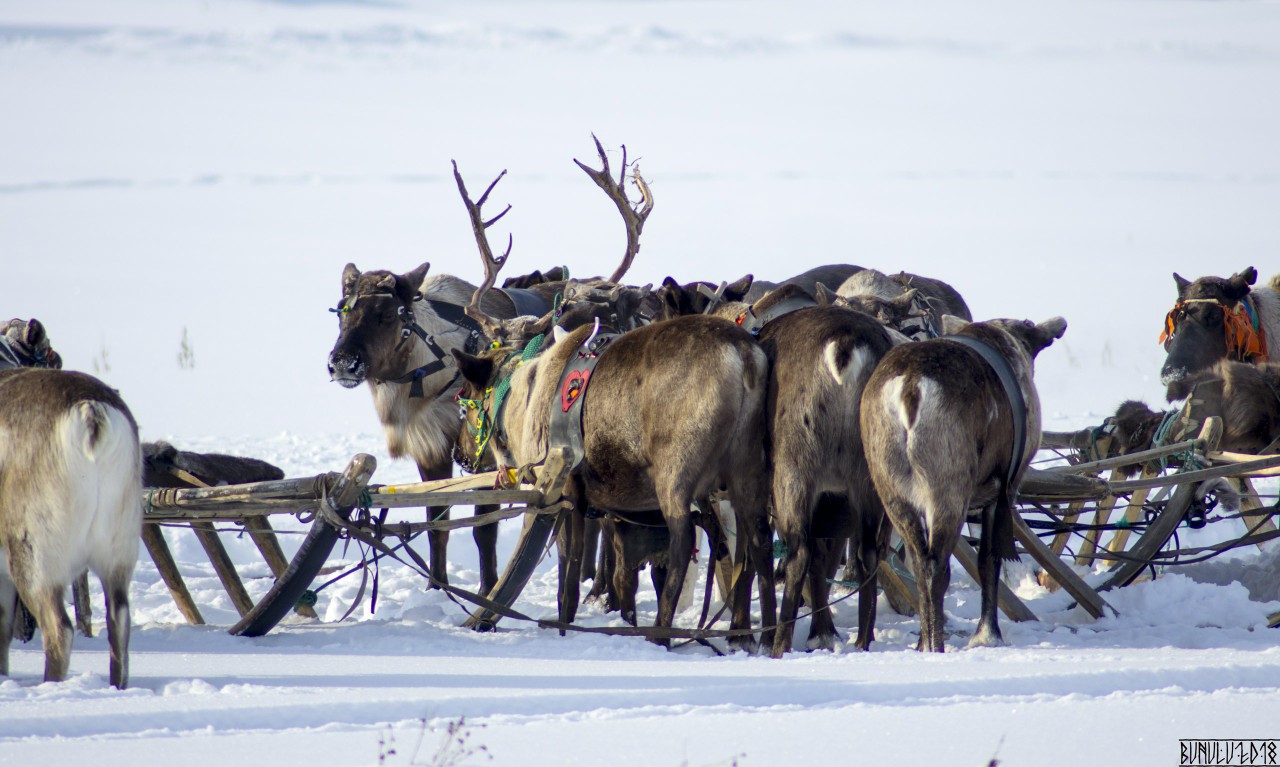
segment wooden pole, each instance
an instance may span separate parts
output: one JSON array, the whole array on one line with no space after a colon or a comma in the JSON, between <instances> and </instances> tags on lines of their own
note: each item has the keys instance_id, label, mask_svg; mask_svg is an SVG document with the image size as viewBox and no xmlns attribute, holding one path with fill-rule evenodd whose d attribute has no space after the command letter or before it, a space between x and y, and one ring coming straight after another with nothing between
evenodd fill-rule
<instances>
[{"instance_id":1,"label":"wooden pole","mask_svg":"<svg viewBox=\"0 0 1280 767\"><path fill-rule=\"evenodd\" d=\"M250 517L245 519L243 523L251 538L264 558L276 579L280 578L288 571L288 562L268 518L264 517ZM304 617L314 619L319 616L311 605L295 605L294 611Z\"/></svg>"},{"instance_id":2,"label":"wooden pole","mask_svg":"<svg viewBox=\"0 0 1280 767\"><path fill-rule=\"evenodd\" d=\"M188 622L195 625L203 625L205 622L188 589L180 573L159 527L153 524L143 524L141 538L161 577L179 610Z\"/></svg>"},{"instance_id":3,"label":"wooden pole","mask_svg":"<svg viewBox=\"0 0 1280 767\"><path fill-rule=\"evenodd\" d=\"M321 516L317 518L310 533L291 562L288 571L276 581L268 592L228 633L239 636L261 636L275 626L295 605L321 568L338 537L338 530ZM376 467L376 460L368 454L357 454L342 475L325 475L329 483L328 499L333 511L341 517L349 518ZM313 498L319 499L323 494L317 490Z\"/></svg>"},{"instance_id":4,"label":"wooden pole","mask_svg":"<svg viewBox=\"0 0 1280 767\"><path fill-rule=\"evenodd\" d=\"M235 568L212 523L205 521L196 521L191 524L192 529L208 556L215 571L238 613L242 618L253 608L253 604Z\"/></svg>"}]
</instances>

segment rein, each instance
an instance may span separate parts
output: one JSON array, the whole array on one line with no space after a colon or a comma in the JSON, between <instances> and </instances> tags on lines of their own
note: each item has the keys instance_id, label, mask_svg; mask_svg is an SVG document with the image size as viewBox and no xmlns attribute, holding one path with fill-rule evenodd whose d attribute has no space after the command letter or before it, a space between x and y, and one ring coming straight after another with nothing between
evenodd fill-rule
<instances>
[{"instance_id":1,"label":"rein","mask_svg":"<svg viewBox=\"0 0 1280 767\"><path fill-rule=\"evenodd\" d=\"M1268 358L1265 330L1261 326L1259 315L1252 301L1247 296L1231 308L1216 299L1186 299L1178 301L1166 316L1163 330L1157 341L1168 349L1180 321L1186 314L1188 305L1204 303L1215 305L1223 311L1225 340L1228 355L1242 362L1267 362Z\"/></svg>"}]
</instances>

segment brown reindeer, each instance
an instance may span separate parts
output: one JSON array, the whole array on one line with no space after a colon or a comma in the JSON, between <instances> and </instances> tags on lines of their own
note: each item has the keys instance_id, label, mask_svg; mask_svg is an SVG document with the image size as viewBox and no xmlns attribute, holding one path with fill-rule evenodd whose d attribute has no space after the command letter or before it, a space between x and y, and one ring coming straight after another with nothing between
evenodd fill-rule
<instances>
[{"instance_id":1,"label":"brown reindeer","mask_svg":"<svg viewBox=\"0 0 1280 767\"><path fill-rule=\"evenodd\" d=\"M869 474L860 429L859 406L866 380L893 344L885 328L872 318L838 306L802 308L766 323L758 338L770 362L768 417L773 473L773 523L786 549L784 593L772 652L777 658L790 649L793 632L788 624L796 617L803 582L807 581L806 598L812 617L807 646L811 649L834 649L840 639L827 606L843 537L852 539L859 580L859 632L854 646L865 651L873 640L877 591L877 566L887 547L889 528ZM768 299L781 291L776 291L755 304L757 314L768 314Z\"/></svg>"},{"instance_id":2,"label":"brown reindeer","mask_svg":"<svg viewBox=\"0 0 1280 767\"><path fill-rule=\"evenodd\" d=\"M942 317L947 314L970 322L972 318L968 307L960 294L949 284L936 279L902 272L891 277L873 269L865 269L849 277L835 292L851 307L875 317L884 324L904 334L913 340L924 340L938 336Z\"/></svg>"},{"instance_id":3,"label":"brown reindeer","mask_svg":"<svg viewBox=\"0 0 1280 767\"><path fill-rule=\"evenodd\" d=\"M599 329L594 325L555 331L539 350L508 344L476 356L454 351L465 379L468 426L459 439L466 452L491 452L500 469L524 467L542 462L548 454L551 408L561 403L560 380L567 363L578 354L600 355L581 397L583 461L566 489L576 508L567 515L561 540L560 619L571 623L578 607L584 519L587 507L628 512L660 508L669 534L666 580L655 625L670 628L693 548L691 503L725 487L739 517L740 531L750 531L750 556L761 578L762 609L766 624L772 624L774 608L767 519L764 510L766 466L763 445L763 414L767 361L751 337L731 322L701 315L644 326L615 338L600 352L589 345ZM489 246L479 202L473 204L459 175L457 180L470 214L487 276L466 310L500 339L519 340L553 328L554 316L531 323L505 323L484 315L482 300L510 253L495 258ZM732 626L742 630L750 627L750 574L738 578L733 599ZM734 639L737 646L752 646L749 636Z\"/></svg>"},{"instance_id":4,"label":"brown reindeer","mask_svg":"<svg viewBox=\"0 0 1280 767\"><path fill-rule=\"evenodd\" d=\"M1166 318L1160 341L1165 345L1167 356L1161 370L1161 381L1166 387L1166 397L1171 401L1184 398L1190 392L1189 377L1211 368L1223 359L1256 363L1280 360L1280 275L1273 277L1267 286L1253 288L1258 276L1255 268L1248 268L1228 278L1208 276L1189 281L1174 273L1178 293L1177 302Z\"/></svg>"},{"instance_id":5,"label":"brown reindeer","mask_svg":"<svg viewBox=\"0 0 1280 767\"><path fill-rule=\"evenodd\" d=\"M944 652L942 602L950 577L950 557L970 507L983 506L979 562L982 602L980 622L969 645L1001 645L996 599L1001 559L1014 557L1011 497L1040 442L1040 404L1033 379L1033 357L1065 333L1066 321L1057 317L1038 325L1023 321L999 320L959 326L955 336L899 346L886 354L866 385L861 406L862 434L873 481L895 528L908 547L920 592L920 651Z\"/></svg>"},{"instance_id":6,"label":"brown reindeer","mask_svg":"<svg viewBox=\"0 0 1280 767\"><path fill-rule=\"evenodd\" d=\"M485 333L499 326L483 327L463 311L477 287L451 275L428 275L429 263L399 275L385 270L362 272L349 263L342 276L342 298L338 306L339 336L328 358L331 378L347 389L368 383L391 457L411 457L424 480L449 477L456 459L466 471L485 469L455 450L461 424L454 399L462 379L450 353L455 350L475 352L486 342ZM485 291L480 308L486 317L511 319L524 315L541 316L552 308L553 297L568 290L568 284L529 275L515 287ZM611 300L610 309L622 325L630 321L641 296L635 291L612 286L625 273L639 247L638 240L644 221L624 202L629 250L610 281L593 280L575 289L593 293L600 314L600 301ZM480 554L481 592L486 594L497 583L496 525L480 525L472 530ZM429 532L431 570L440 581L447 583L447 532ZM430 519L449 519L448 507L427 509ZM575 160L599 185L600 173ZM505 210L486 223L490 225L506 214ZM477 507L478 514L496 507ZM653 199L645 187L649 209ZM597 139L596 145L603 159L604 151Z\"/></svg>"},{"instance_id":7,"label":"brown reindeer","mask_svg":"<svg viewBox=\"0 0 1280 767\"><path fill-rule=\"evenodd\" d=\"M1223 425L1223 433L1218 448L1223 451L1258 455L1276 453L1280 448L1280 363L1253 364L1223 360L1211 368L1187 378L1186 383L1189 389L1198 385L1221 382L1220 413ZM1124 455L1152 448L1157 430L1166 417L1166 413L1152 411L1144 402L1126 401L1119 406L1115 414L1107 419L1107 424L1114 430L1110 455ZM1138 466L1123 467L1132 474L1139 470Z\"/></svg>"},{"instance_id":8,"label":"brown reindeer","mask_svg":"<svg viewBox=\"0 0 1280 767\"><path fill-rule=\"evenodd\" d=\"M853 541L850 569L859 584L859 632L854 647L866 651L874 637L878 565L887 548L889 530L881 503L871 484L861 439L859 405L864 384L880 359L894 344L908 340L891 332L872 317L828 300L822 306L799 284L783 284L752 304L724 303L711 311L755 332L771 364L767 405L772 469L772 511L774 526L787 552L781 566L785 587L777 631L771 653L777 658L790 649L802 590L812 617L807 645L809 649L836 649L840 639L828 607L831 585L845 539ZM836 295L819 282L817 291L830 300Z\"/></svg>"},{"instance_id":9,"label":"brown reindeer","mask_svg":"<svg viewBox=\"0 0 1280 767\"><path fill-rule=\"evenodd\" d=\"M32 610L41 629L45 653L45 681L62 681L67 674L72 642L72 626L64 604L65 587L88 567L100 578L106 599L107 628L110 651L110 683L117 688L127 687L130 620L128 589L137 556L142 514L141 457L135 421L116 391L87 374L54 370L20 368L0 371L0 550L8 565L0 568L0 674L8 674L8 651L17 596Z\"/></svg>"}]
</instances>

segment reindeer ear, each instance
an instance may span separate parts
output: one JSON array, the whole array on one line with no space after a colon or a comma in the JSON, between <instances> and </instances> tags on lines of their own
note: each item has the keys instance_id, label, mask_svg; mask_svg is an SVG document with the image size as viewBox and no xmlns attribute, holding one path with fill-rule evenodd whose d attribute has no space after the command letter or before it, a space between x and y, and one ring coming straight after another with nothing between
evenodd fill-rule
<instances>
[{"instance_id":1,"label":"reindeer ear","mask_svg":"<svg viewBox=\"0 0 1280 767\"><path fill-rule=\"evenodd\" d=\"M1173 276L1178 291L1178 295L1181 296L1185 293L1186 289L1191 285L1191 281L1185 279L1175 272Z\"/></svg>"},{"instance_id":2,"label":"reindeer ear","mask_svg":"<svg viewBox=\"0 0 1280 767\"><path fill-rule=\"evenodd\" d=\"M46 340L47 335L43 325L39 320L33 318L27 322L23 338L24 342L33 349L38 346L41 342Z\"/></svg>"},{"instance_id":3,"label":"reindeer ear","mask_svg":"<svg viewBox=\"0 0 1280 767\"><path fill-rule=\"evenodd\" d=\"M487 358L472 356L455 348L450 350L458 365L459 370L467 381L478 387L484 387L488 385L493 372L493 362Z\"/></svg>"},{"instance_id":4,"label":"reindeer ear","mask_svg":"<svg viewBox=\"0 0 1280 767\"><path fill-rule=\"evenodd\" d=\"M1053 339L1058 339L1063 336L1067 327L1067 322L1063 317L1057 316L1036 325L1038 331L1051 343Z\"/></svg>"},{"instance_id":5,"label":"reindeer ear","mask_svg":"<svg viewBox=\"0 0 1280 767\"><path fill-rule=\"evenodd\" d=\"M429 262L425 262L416 268L400 276L396 281L396 291L398 296L404 300L411 300L420 290L422 283L430 268Z\"/></svg>"},{"instance_id":6,"label":"reindeer ear","mask_svg":"<svg viewBox=\"0 0 1280 767\"><path fill-rule=\"evenodd\" d=\"M815 286L815 293L814 297L819 306L828 306L834 304L837 297L836 293L831 290L824 284L819 282Z\"/></svg>"},{"instance_id":7,"label":"reindeer ear","mask_svg":"<svg viewBox=\"0 0 1280 767\"><path fill-rule=\"evenodd\" d=\"M753 274L747 274L741 278L727 285L723 294L725 302L738 302L744 300L751 288L754 280Z\"/></svg>"},{"instance_id":8,"label":"reindeer ear","mask_svg":"<svg viewBox=\"0 0 1280 767\"><path fill-rule=\"evenodd\" d=\"M657 293L666 318L681 316L685 296L682 288L668 277L664 282L662 287Z\"/></svg>"},{"instance_id":9,"label":"reindeer ear","mask_svg":"<svg viewBox=\"0 0 1280 767\"><path fill-rule=\"evenodd\" d=\"M941 331L943 335L949 335L954 334L971 323L953 315L945 314L940 318Z\"/></svg>"},{"instance_id":10,"label":"reindeer ear","mask_svg":"<svg viewBox=\"0 0 1280 767\"><path fill-rule=\"evenodd\" d=\"M910 309L913 302L919 294L918 289L912 288L897 296L890 300L890 302L901 309L906 310Z\"/></svg>"},{"instance_id":11,"label":"reindeer ear","mask_svg":"<svg viewBox=\"0 0 1280 767\"><path fill-rule=\"evenodd\" d=\"M344 268L342 275L342 293L344 297L353 295L356 283L361 274L357 267L352 263L348 263Z\"/></svg>"},{"instance_id":12,"label":"reindeer ear","mask_svg":"<svg viewBox=\"0 0 1280 767\"><path fill-rule=\"evenodd\" d=\"M1241 273L1234 274L1227 281L1227 293L1229 297L1235 300L1239 300L1250 292L1250 286L1256 282L1257 274L1255 267L1249 267Z\"/></svg>"}]
</instances>

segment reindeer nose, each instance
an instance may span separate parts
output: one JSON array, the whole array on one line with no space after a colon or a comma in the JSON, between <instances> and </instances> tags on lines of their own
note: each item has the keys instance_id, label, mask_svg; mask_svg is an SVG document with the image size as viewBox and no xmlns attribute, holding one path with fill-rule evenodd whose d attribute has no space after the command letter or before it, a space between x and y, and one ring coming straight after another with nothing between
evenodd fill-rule
<instances>
[{"instance_id":1,"label":"reindeer nose","mask_svg":"<svg viewBox=\"0 0 1280 767\"><path fill-rule=\"evenodd\" d=\"M361 364L360 360L357 356L335 355L330 357L327 367L332 379L339 374L354 375L359 369Z\"/></svg>"}]
</instances>

